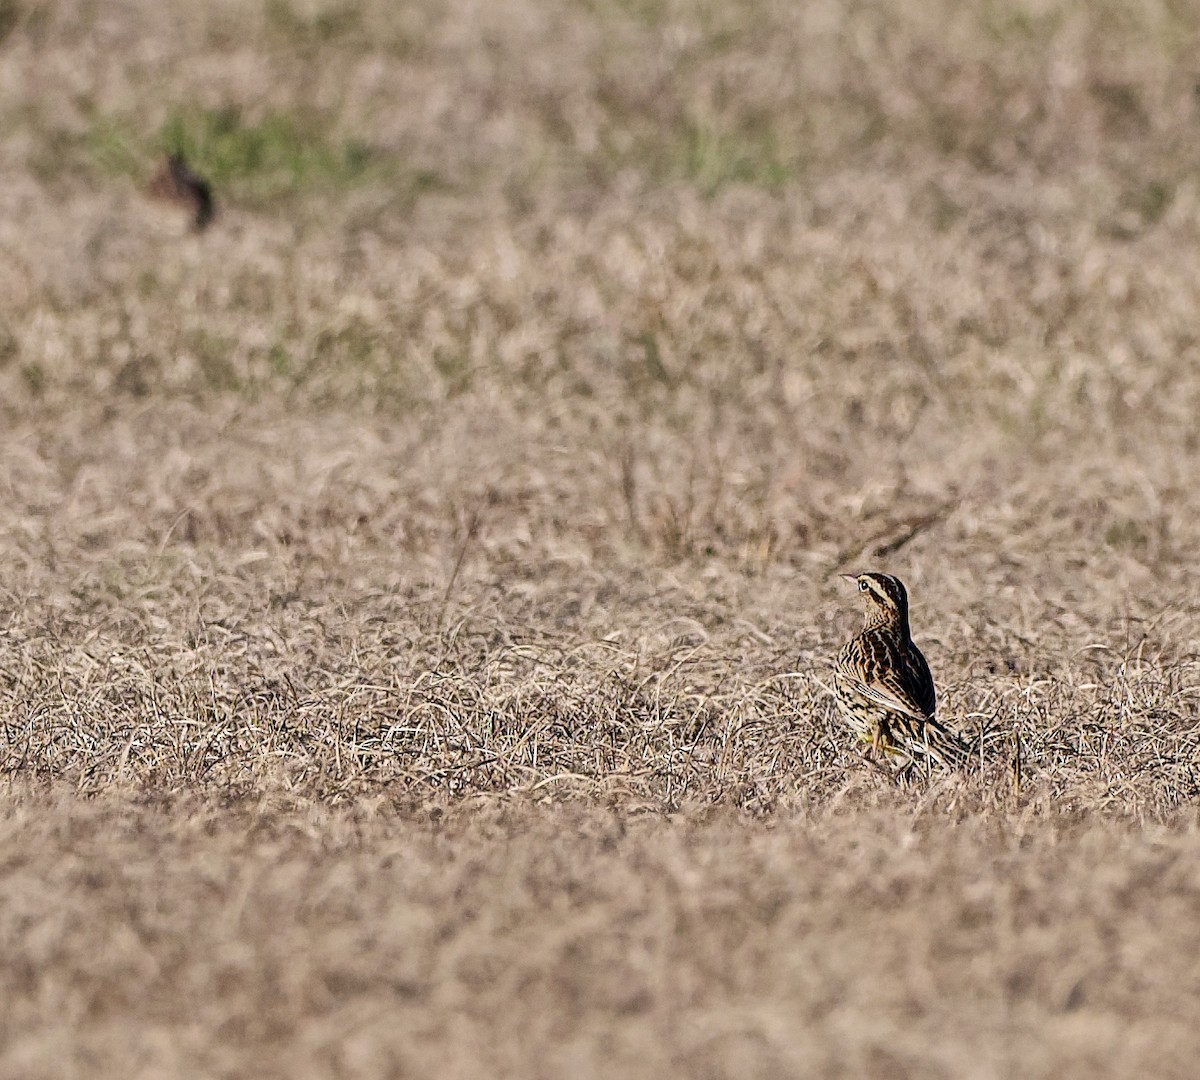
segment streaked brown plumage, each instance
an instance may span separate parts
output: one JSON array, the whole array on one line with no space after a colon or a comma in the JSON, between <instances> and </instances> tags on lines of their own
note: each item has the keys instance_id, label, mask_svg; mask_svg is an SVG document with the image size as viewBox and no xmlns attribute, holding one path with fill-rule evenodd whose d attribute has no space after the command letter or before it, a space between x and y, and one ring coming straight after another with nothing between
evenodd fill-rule
<instances>
[{"instance_id":1,"label":"streaked brown plumage","mask_svg":"<svg viewBox=\"0 0 1200 1080\"><path fill-rule=\"evenodd\" d=\"M907 591L897 577L874 572L841 576L856 583L866 603L866 622L863 630L840 650L834 661L834 691L841 710L851 728L878 751L936 762L946 767L962 766L968 759L970 751L960 736L936 718L936 691L926 660L910 636Z\"/></svg>"}]
</instances>

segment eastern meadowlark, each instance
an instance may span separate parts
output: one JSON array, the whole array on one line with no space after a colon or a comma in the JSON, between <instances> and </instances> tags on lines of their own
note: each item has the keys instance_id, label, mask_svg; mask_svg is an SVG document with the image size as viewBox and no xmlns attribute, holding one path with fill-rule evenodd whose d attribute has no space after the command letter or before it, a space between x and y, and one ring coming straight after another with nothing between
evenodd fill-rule
<instances>
[{"instance_id":1,"label":"eastern meadowlark","mask_svg":"<svg viewBox=\"0 0 1200 1080\"><path fill-rule=\"evenodd\" d=\"M187 207L192 212L192 223L195 231L203 231L212 221L216 208L210 184L190 167L182 153L177 152L166 156L147 186L147 193L153 197Z\"/></svg>"},{"instance_id":2,"label":"eastern meadowlark","mask_svg":"<svg viewBox=\"0 0 1200 1080\"><path fill-rule=\"evenodd\" d=\"M935 687L928 664L910 635L907 591L897 577L871 572L840 575L857 584L866 606L865 628L839 651L834 662L834 685L836 700L850 727L878 752L908 757L910 764L922 759L948 767L964 766L970 753L962 737L937 719Z\"/></svg>"}]
</instances>

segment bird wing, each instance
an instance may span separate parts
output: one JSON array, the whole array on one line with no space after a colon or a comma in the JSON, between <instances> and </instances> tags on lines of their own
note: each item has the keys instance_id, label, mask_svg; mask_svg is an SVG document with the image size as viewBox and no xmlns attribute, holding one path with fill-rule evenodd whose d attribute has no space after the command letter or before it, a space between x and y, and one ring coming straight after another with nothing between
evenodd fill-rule
<instances>
[{"instance_id":1,"label":"bird wing","mask_svg":"<svg viewBox=\"0 0 1200 1080\"><path fill-rule=\"evenodd\" d=\"M961 761L966 757L967 749L960 734L940 721L931 710L926 712L904 685L904 680L888 673L868 683L843 671L842 676L860 696L894 713L919 723L921 727L914 729L907 729L913 738L932 745L947 762Z\"/></svg>"},{"instance_id":2,"label":"bird wing","mask_svg":"<svg viewBox=\"0 0 1200 1080\"><path fill-rule=\"evenodd\" d=\"M964 761L968 751L959 734L936 718L936 692L927 663L919 650L911 642L903 649L885 636L868 632L845 645L835 660L835 678L844 681L845 689L861 699L915 723L914 726L898 721L914 744L923 745L944 764Z\"/></svg>"},{"instance_id":3,"label":"bird wing","mask_svg":"<svg viewBox=\"0 0 1200 1080\"><path fill-rule=\"evenodd\" d=\"M843 672L843 676L854 691L874 704L909 717L915 720L924 721L931 719L932 714L923 710L900 680L890 673L869 676L869 682L854 674Z\"/></svg>"},{"instance_id":4,"label":"bird wing","mask_svg":"<svg viewBox=\"0 0 1200 1080\"><path fill-rule=\"evenodd\" d=\"M911 651L906 658L908 662L904 671L904 681L914 702L928 717L932 718L936 712L936 693L933 679L928 664L920 650L914 644Z\"/></svg>"},{"instance_id":5,"label":"bird wing","mask_svg":"<svg viewBox=\"0 0 1200 1080\"><path fill-rule=\"evenodd\" d=\"M936 701L932 678L924 659L913 645L910 656L886 635L869 630L843 647L835 661L835 666L854 691L873 704L919 721L926 721L934 716Z\"/></svg>"}]
</instances>

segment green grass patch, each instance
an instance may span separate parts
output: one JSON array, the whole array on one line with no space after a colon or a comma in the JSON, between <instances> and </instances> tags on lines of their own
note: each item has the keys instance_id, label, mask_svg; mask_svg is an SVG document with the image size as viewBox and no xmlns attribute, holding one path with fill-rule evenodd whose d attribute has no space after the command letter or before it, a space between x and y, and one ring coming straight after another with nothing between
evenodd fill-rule
<instances>
[{"instance_id":1,"label":"green grass patch","mask_svg":"<svg viewBox=\"0 0 1200 1080\"><path fill-rule=\"evenodd\" d=\"M16 0L0 0L0 42L5 41L20 26L25 14L23 5Z\"/></svg>"},{"instance_id":2,"label":"green grass patch","mask_svg":"<svg viewBox=\"0 0 1200 1080\"><path fill-rule=\"evenodd\" d=\"M785 153L773 131L767 128L728 131L708 124L688 121L658 153L659 172L668 177L682 178L694 184L708 197L733 184L743 184L774 190L781 187L799 174L799 160Z\"/></svg>"},{"instance_id":3,"label":"green grass patch","mask_svg":"<svg viewBox=\"0 0 1200 1080\"><path fill-rule=\"evenodd\" d=\"M1057 33L1064 20L1064 9L1051 7L1046 10L1039 10L1006 0L995 0L984 4L978 14L979 26L989 41L1003 47L1016 46L1022 48L1041 47Z\"/></svg>"},{"instance_id":4,"label":"green grass patch","mask_svg":"<svg viewBox=\"0 0 1200 1080\"><path fill-rule=\"evenodd\" d=\"M148 151L139 144L131 124L123 119L96 115L87 133L86 149L93 162L105 173L123 176L137 176L147 171ZM75 156L76 140L59 131L52 146L47 146L46 155L49 163L57 163L57 168L62 168Z\"/></svg>"},{"instance_id":5,"label":"green grass patch","mask_svg":"<svg viewBox=\"0 0 1200 1080\"><path fill-rule=\"evenodd\" d=\"M218 109L183 108L172 113L159 131L158 148L166 152L181 152L217 186L235 186L244 194L267 197L319 188L341 188L365 181L384 163L363 140L329 138L314 117L285 113L267 113L257 120L248 120L237 106Z\"/></svg>"},{"instance_id":6,"label":"green grass patch","mask_svg":"<svg viewBox=\"0 0 1200 1080\"><path fill-rule=\"evenodd\" d=\"M173 110L152 138L140 137L131 121L120 117L96 116L86 137L86 150L93 164L107 174L146 178L156 158L165 153L182 153L189 163L222 194L231 193L240 201L259 202L317 191L341 190L378 180L395 178L396 157L378 152L363 139L331 137L318 115L307 113L270 112L252 119L236 106L214 109L186 106ZM417 186L423 190L431 185L419 177Z\"/></svg>"},{"instance_id":7,"label":"green grass patch","mask_svg":"<svg viewBox=\"0 0 1200 1080\"><path fill-rule=\"evenodd\" d=\"M1131 195L1131 203L1146 225L1156 224L1166 213L1174 199L1174 190L1172 186L1154 179L1139 188Z\"/></svg>"},{"instance_id":8,"label":"green grass patch","mask_svg":"<svg viewBox=\"0 0 1200 1080\"><path fill-rule=\"evenodd\" d=\"M326 7L311 14L301 12L288 0L268 0L264 10L268 26L292 46L301 49L317 47L342 40L361 31L362 25L362 9L356 4L337 4Z\"/></svg>"}]
</instances>

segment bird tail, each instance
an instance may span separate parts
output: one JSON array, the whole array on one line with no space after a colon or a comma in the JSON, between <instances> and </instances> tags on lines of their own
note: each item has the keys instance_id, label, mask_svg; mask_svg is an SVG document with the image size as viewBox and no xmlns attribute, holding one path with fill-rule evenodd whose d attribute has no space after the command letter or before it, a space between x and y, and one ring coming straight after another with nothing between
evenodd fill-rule
<instances>
[{"instance_id":1,"label":"bird tail","mask_svg":"<svg viewBox=\"0 0 1200 1080\"><path fill-rule=\"evenodd\" d=\"M922 727L913 747L916 752L928 759L936 762L944 768L961 770L969 765L973 756L971 746L960 734L931 718Z\"/></svg>"}]
</instances>

